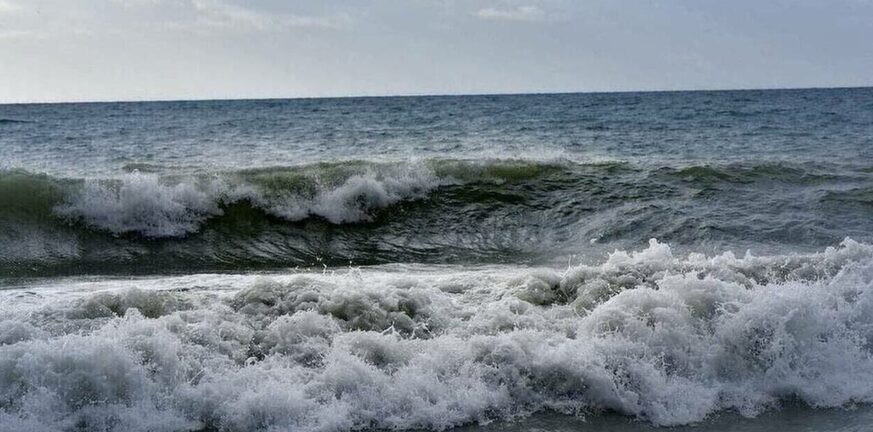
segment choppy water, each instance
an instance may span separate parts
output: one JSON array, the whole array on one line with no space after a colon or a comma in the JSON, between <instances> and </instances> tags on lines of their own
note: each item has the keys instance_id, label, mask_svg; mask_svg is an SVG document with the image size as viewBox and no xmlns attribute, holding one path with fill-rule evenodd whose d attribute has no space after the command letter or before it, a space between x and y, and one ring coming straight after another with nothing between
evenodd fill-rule
<instances>
[{"instance_id":1,"label":"choppy water","mask_svg":"<svg viewBox=\"0 0 873 432\"><path fill-rule=\"evenodd\" d=\"M437 97L0 106L0 430L401 430L467 427L561 430L641 430L675 425L713 431L737 424L748 430L782 430L803 417L818 430L864 430L873 392L873 89Z\"/></svg>"}]
</instances>

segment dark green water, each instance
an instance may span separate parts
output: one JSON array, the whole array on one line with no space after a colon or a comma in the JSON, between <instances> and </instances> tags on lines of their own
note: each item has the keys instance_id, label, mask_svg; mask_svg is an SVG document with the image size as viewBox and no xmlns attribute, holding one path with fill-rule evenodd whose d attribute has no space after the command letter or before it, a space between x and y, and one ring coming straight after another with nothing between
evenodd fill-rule
<instances>
[{"instance_id":1,"label":"dark green water","mask_svg":"<svg viewBox=\"0 0 873 432\"><path fill-rule=\"evenodd\" d=\"M658 428L639 421L616 415L588 416L584 418L554 414L540 414L515 422L490 424L486 426L464 427L452 430L456 432L662 432L768 432L785 431L808 432L864 432L873 429L873 412L868 408L855 408L836 410L812 410L795 407L768 413L752 419L733 414L722 414L698 424L667 428Z\"/></svg>"}]
</instances>

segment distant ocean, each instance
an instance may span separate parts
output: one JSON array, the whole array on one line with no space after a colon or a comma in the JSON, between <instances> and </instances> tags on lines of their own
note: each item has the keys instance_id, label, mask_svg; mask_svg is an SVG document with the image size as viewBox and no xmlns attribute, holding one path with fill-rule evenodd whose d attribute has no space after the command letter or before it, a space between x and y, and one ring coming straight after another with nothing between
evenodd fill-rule
<instances>
[{"instance_id":1,"label":"distant ocean","mask_svg":"<svg viewBox=\"0 0 873 432\"><path fill-rule=\"evenodd\" d=\"M0 105L0 431L278 431L427 430L652 431L668 425L683 431L864 431L873 425L873 249L873 88L796 90Z\"/></svg>"}]
</instances>

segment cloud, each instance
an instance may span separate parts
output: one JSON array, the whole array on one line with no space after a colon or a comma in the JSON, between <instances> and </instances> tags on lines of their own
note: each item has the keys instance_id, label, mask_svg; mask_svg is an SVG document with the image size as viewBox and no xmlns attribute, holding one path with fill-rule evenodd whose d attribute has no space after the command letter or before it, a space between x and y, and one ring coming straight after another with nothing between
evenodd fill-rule
<instances>
[{"instance_id":1,"label":"cloud","mask_svg":"<svg viewBox=\"0 0 873 432\"><path fill-rule=\"evenodd\" d=\"M218 0L190 0L198 13L197 25L208 27L259 30L279 30L289 28L307 27L312 28L340 28L347 23L348 17L344 15L329 17L316 17L285 14L275 14L263 12Z\"/></svg>"},{"instance_id":2,"label":"cloud","mask_svg":"<svg viewBox=\"0 0 873 432\"><path fill-rule=\"evenodd\" d=\"M151 4L158 4L162 2L162 0L110 0L113 2L122 5L126 7L133 7L146 5Z\"/></svg>"},{"instance_id":3,"label":"cloud","mask_svg":"<svg viewBox=\"0 0 873 432\"><path fill-rule=\"evenodd\" d=\"M0 40L26 38L32 36L33 34L32 32L24 30L0 30Z\"/></svg>"},{"instance_id":4,"label":"cloud","mask_svg":"<svg viewBox=\"0 0 873 432\"><path fill-rule=\"evenodd\" d=\"M545 12L537 6L531 5L527 6L520 6L513 8L504 9L490 8L485 8L478 11L475 15L480 18L486 19L497 20L522 21L544 21L547 17Z\"/></svg>"},{"instance_id":5,"label":"cloud","mask_svg":"<svg viewBox=\"0 0 873 432\"><path fill-rule=\"evenodd\" d=\"M186 12L185 17L163 22L167 27L177 29L201 32L208 32L216 30L260 31L276 31L294 28L319 28L336 29L346 26L351 20L349 16L342 14L330 16L310 16L264 11L225 0L111 0L127 8L156 7L165 7L172 6Z\"/></svg>"},{"instance_id":6,"label":"cloud","mask_svg":"<svg viewBox=\"0 0 873 432\"><path fill-rule=\"evenodd\" d=\"M0 0L0 14L5 13L14 12L20 10L22 7L8 0Z\"/></svg>"}]
</instances>

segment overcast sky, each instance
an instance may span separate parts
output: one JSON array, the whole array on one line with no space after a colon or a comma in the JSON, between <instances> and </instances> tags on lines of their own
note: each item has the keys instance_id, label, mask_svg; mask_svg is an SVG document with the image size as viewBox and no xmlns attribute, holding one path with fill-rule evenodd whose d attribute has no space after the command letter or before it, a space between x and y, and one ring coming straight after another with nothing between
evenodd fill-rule
<instances>
[{"instance_id":1,"label":"overcast sky","mask_svg":"<svg viewBox=\"0 0 873 432\"><path fill-rule=\"evenodd\" d=\"M420 94L849 86L873 86L873 0L303 0L0 0L0 101L126 100Z\"/></svg>"}]
</instances>

